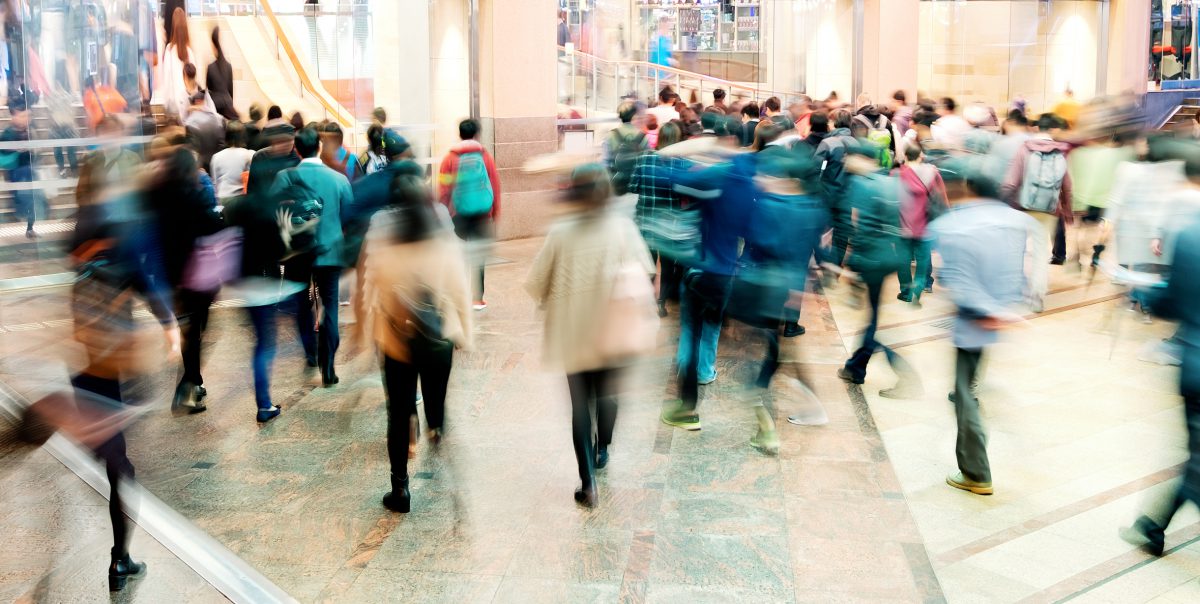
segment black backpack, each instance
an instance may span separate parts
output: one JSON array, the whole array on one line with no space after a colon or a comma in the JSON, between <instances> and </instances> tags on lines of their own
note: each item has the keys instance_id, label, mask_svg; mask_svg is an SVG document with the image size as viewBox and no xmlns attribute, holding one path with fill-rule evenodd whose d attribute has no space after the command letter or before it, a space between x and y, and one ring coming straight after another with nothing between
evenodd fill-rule
<instances>
[{"instance_id":1,"label":"black backpack","mask_svg":"<svg viewBox=\"0 0 1200 604\"><path fill-rule=\"evenodd\" d=\"M288 256L310 255L317 256L325 251L322 245L317 241L316 230L323 211L323 204L317 195L302 180L289 173L286 184L278 193L279 207L291 212L291 252Z\"/></svg>"},{"instance_id":2,"label":"black backpack","mask_svg":"<svg viewBox=\"0 0 1200 604\"><path fill-rule=\"evenodd\" d=\"M644 142L645 134L639 131L634 135L624 135L619 128L611 132L609 142L610 156L608 168L611 176L615 194L622 195L627 194L637 158L645 152Z\"/></svg>"}]
</instances>

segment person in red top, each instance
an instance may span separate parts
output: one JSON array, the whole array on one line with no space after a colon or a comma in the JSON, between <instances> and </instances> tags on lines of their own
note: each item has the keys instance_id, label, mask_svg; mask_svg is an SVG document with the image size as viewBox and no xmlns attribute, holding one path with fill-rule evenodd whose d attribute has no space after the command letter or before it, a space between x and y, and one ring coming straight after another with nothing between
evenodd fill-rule
<instances>
[{"instance_id":1,"label":"person in red top","mask_svg":"<svg viewBox=\"0 0 1200 604\"><path fill-rule=\"evenodd\" d=\"M924 154L919 144L915 143L905 148L905 162L891 173L898 175L901 182L900 216L902 237L907 246L907 257L915 263L915 274L910 263L900 267L898 274L900 289L899 299L919 307L921 294L932 290L932 268L930 243L925 236L928 223L946 210L947 200L944 182L937 167L924 163Z\"/></svg>"},{"instance_id":2,"label":"person in red top","mask_svg":"<svg viewBox=\"0 0 1200 604\"><path fill-rule=\"evenodd\" d=\"M500 215L500 182L493 158L477 139L480 128L479 123L471 118L459 123L460 143L450 150L440 164L438 179L438 200L450 210L457 236L466 242L471 262L475 265L474 298L473 308L478 311L488 307L484 298L484 267L487 257L488 242L494 238L495 225Z\"/></svg>"}]
</instances>

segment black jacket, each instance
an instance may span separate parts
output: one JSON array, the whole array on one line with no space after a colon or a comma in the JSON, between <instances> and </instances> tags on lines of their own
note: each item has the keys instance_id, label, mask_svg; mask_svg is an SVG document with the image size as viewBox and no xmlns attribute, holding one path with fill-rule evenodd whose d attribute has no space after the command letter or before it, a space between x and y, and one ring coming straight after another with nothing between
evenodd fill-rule
<instances>
[{"instance_id":1,"label":"black jacket","mask_svg":"<svg viewBox=\"0 0 1200 604\"><path fill-rule=\"evenodd\" d=\"M206 86L215 106L217 113L230 120L238 119L238 114L233 105L233 77L231 64L222 56L218 56L207 68L206 81Z\"/></svg>"}]
</instances>

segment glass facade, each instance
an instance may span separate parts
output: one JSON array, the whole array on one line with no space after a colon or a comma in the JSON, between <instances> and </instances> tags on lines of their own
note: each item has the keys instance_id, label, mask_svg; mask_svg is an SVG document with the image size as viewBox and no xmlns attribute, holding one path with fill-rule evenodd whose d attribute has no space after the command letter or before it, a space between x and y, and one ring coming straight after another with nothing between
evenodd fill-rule
<instances>
[{"instance_id":1,"label":"glass facade","mask_svg":"<svg viewBox=\"0 0 1200 604\"><path fill-rule=\"evenodd\" d=\"M1005 107L1016 98L1024 98L1030 110L1039 111L1052 106L1069 89L1082 101L1098 93L1100 66L1104 65L1107 3L1093 0L961 0L941 1L925 0L920 3L918 66L918 89L927 96L953 96L961 102L981 101L997 107Z\"/></svg>"},{"instance_id":2,"label":"glass facade","mask_svg":"<svg viewBox=\"0 0 1200 604\"><path fill-rule=\"evenodd\" d=\"M1152 0L1150 22L1150 58L1148 80L1159 86L1162 81L1192 79L1200 78L1200 70L1193 59L1196 43L1196 23L1200 15L1200 5L1190 0Z\"/></svg>"}]
</instances>

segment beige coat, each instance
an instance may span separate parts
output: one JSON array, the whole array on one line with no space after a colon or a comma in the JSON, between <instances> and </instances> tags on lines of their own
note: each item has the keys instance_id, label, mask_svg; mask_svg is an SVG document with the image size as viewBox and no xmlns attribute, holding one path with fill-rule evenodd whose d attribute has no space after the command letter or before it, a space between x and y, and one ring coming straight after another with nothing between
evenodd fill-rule
<instances>
[{"instance_id":1,"label":"beige coat","mask_svg":"<svg viewBox=\"0 0 1200 604\"><path fill-rule=\"evenodd\" d=\"M525 287L545 313L543 360L548 366L573 373L604 368L609 364L597 350L601 325L617 271L624 262L634 263L644 268L648 277L656 272L649 251L632 220L614 211L598 209L563 218L550 229L543 246L533 263Z\"/></svg>"},{"instance_id":2,"label":"beige coat","mask_svg":"<svg viewBox=\"0 0 1200 604\"><path fill-rule=\"evenodd\" d=\"M412 313L408 301L421 299L422 292L428 289L432 302L442 316L442 338L451 341L459 348L469 348L472 341L470 297L465 258L460 241L451 232L442 232L429 239L411 243L388 243L386 236L369 236L364 251L364 298L368 316L364 324L373 327L375 340L381 352L390 358L404 362L409 360L407 344L415 329L409 319Z\"/></svg>"}]
</instances>

